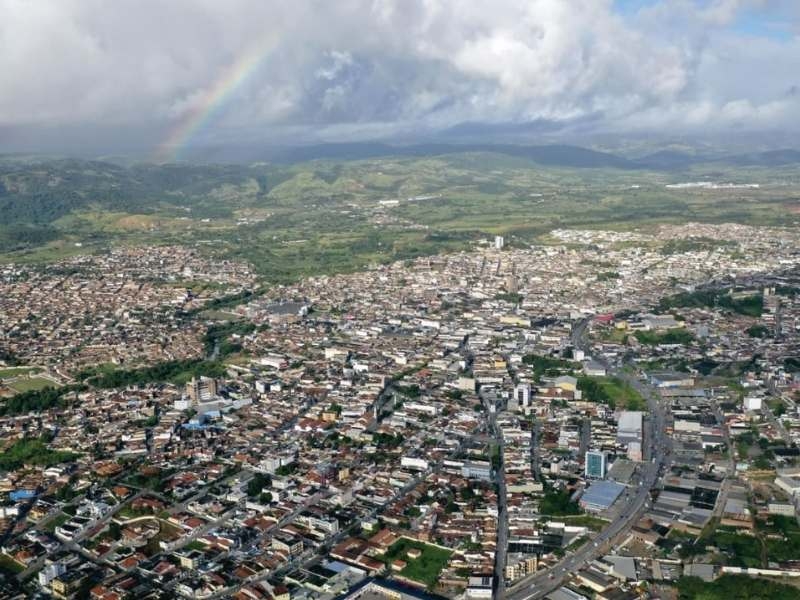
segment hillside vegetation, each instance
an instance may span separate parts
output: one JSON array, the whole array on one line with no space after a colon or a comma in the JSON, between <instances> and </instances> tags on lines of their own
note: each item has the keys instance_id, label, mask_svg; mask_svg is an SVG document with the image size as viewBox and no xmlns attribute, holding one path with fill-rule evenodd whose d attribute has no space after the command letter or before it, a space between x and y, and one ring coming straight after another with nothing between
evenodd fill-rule
<instances>
[{"instance_id":1,"label":"hillside vegetation","mask_svg":"<svg viewBox=\"0 0 800 600\"><path fill-rule=\"evenodd\" d=\"M97 252L119 244L191 244L217 255L251 260L266 282L288 281L307 275L355 270L369 264L469 248L477 241L497 234L506 236L510 246L534 243L551 230L558 227L622 228L695 221L787 225L786 209L800 198L800 183L794 166L738 168L735 172L715 164L715 179L756 181L762 188L715 190L666 189L665 184L710 177L693 166L684 172L648 170L645 165L586 151L578 152L561 147L535 151L467 152L425 156L407 155L349 160L243 165L199 165L187 164L122 166L107 162L79 160L0 160L0 260L17 262L50 261L78 253ZM768 185L779 178L780 186Z\"/></svg>"}]
</instances>

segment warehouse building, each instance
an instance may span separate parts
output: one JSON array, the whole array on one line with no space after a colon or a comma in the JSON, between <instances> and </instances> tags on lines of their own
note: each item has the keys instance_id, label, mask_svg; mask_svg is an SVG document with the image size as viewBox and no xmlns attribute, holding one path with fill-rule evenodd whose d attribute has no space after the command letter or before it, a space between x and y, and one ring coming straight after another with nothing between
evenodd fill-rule
<instances>
[{"instance_id":1,"label":"warehouse building","mask_svg":"<svg viewBox=\"0 0 800 600\"><path fill-rule=\"evenodd\" d=\"M612 481L605 480L592 483L586 490L580 500L580 506L585 510L591 512L601 512L609 508L625 490L625 486Z\"/></svg>"}]
</instances>

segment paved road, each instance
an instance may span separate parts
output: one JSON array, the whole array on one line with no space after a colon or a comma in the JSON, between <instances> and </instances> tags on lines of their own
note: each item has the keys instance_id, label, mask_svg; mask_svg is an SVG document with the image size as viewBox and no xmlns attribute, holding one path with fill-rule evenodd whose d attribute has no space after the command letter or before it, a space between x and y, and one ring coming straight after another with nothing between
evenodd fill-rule
<instances>
[{"instance_id":1,"label":"paved road","mask_svg":"<svg viewBox=\"0 0 800 600\"><path fill-rule=\"evenodd\" d=\"M721 427L725 446L728 450L727 473L720 488L714 510L712 514L712 518L718 518L722 516L732 482L732 478L735 473L735 457L736 447L731 443L730 433L721 410L716 400L713 405L713 411L715 416Z\"/></svg>"},{"instance_id":2,"label":"paved road","mask_svg":"<svg viewBox=\"0 0 800 600\"><path fill-rule=\"evenodd\" d=\"M503 459L504 453L504 442L501 429L497 428L497 398L495 394L486 394L481 390L480 395L487 417L489 431L498 447L500 459L500 464L494 475L497 486L498 508L497 539L495 557L493 588L493 599L502 600L504 593L504 577L508 539L507 496L505 481L504 463Z\"/></svg>"},{"instance_id":3,"label":"paved road","mask_svg":"<svg viewBox=\"0 0 800 600\"><path fill-rule=\"evenodd\" d=\"M627 536L632 526L636 523L647 507L650 496L650 491L657 483L661 469L666 463L666 456L668 452L668 442L665 430L666 420L665 410L656 391L639 380L622 371L616 369L601 357L594 356L595 360L604 365L610 374L620 377L636 388L643 396L647 402L650 415L651 443L644 443L645 461L642 466L641 483L620 514L590 542L564 558L553 566L519 582L507 590L506 600L532 600L542 598L562 585L564 578L574 573L606 553ZM574 327L572 339L574 347L582 349L586 347L584 336L589 320L582 320Z\"/></svg>"},{"instance_id":4,"label":"paved road","mask_svg":"<svg viewBox=\"0 0 800 600\"><path fill-rule=\"evenodd\" d=\"M539 418L534 418L531 427L531 471L535 480L540 482L541 478L541 467L540 446L541 422Z\"/></svg>"},{"instance_id":5,"label":"paved road","mask_svg":"<svg viewBox=\"0 0 800 600\"><path fill-rule=\"evenodd\" d=\"M586 452L590 449L591 441L591 419L587 417L582 419L580 427L580 440L579 459L584 460Z\"/></svg>"}]
</instances>

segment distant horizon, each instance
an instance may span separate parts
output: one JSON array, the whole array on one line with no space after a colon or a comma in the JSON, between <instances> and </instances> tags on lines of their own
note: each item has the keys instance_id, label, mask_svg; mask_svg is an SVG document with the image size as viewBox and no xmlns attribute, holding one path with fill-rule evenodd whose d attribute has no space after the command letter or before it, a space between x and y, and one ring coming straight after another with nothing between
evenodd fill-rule
<instances>
[{"instance_id":1,"label":"distant horizon","mask_svg":"<svg viewBox=\"0 0 800 600\"><path fill-rule=\"evenodd\" d=\"M763 138L757 147L787 147L788 132L798 133L800 107L800 4L787 0L595 0L572 3L555 0L501 0L495 3L350 0L331 4L236 0L226 3L164 2L149 0L96 3L73 0L27 2L0 0L3 7L0 104L0 152L55 152L73 155L120 154L171 160L224 153L245 147L345 142L458 140L595 145L585 140L608 138L674 138L779 137L775 143Z\"/></svg>"},{"instance_id":2,"label":"distant horizon","mask_svg":"<svg viewBox=\"0 0 800 600\"><path fill-rule=\"evenodd\" d=\"M337 141L306 141L298 140L294 143L236 144L212 146L191 146L183 149L180 156L175 156L167 149L160 150L165 155L160 159L145 147L116 152L85 148L82 152L74 148L36 150L32 148L13 150L0 146L0 158L24 158L50 160L68 159L114 161L148 164L248 164L262 161L293 162L322 159L329 160L354 160L393 155L425 156L440 153L479 152L497 152L503 154L513 148L539 150L544 154L557 150L589 151L634 162L656 157L673 157L696 163L740 157L785 152L800 152L800 138L785 133L780 139L766 131L762 134L753 133L727 140L693 137L655 139L651 136L594 136L589 139L569 139L549 138L532 140L497 137L482 140L480 136L451 137L445 136L430 136L417 139L409 138L378 138ZM785 138L797 139L796 144Z\"/></svg>"}]
</instances>

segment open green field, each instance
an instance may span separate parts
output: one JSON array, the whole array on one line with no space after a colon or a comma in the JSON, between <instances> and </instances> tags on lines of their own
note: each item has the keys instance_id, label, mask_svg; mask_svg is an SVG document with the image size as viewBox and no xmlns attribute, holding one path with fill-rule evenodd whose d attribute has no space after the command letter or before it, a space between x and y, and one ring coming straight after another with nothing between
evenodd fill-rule
<instances>
[{"instance_id":1,"label":"open green field","mask_svg":"<svg viewBox=\"0 0 800 600\"><path fill-rule=\"evenodd\" d=\"M238 321L243 320L241 316L234 313L221 310L205 310L200 312L198 316L203 319L217 321Z\"/></svg>"},{"instance_id":2,"label":"open green field","mask_svg":"<svg viewBox=\"0 0 800 600\"><path fill-rule=\"evenodd\" d=\"M584 515L570 516L563 516L558 518L557 520L566 522L568 525L575 526L585 526L592 531L599 531L608 525L609 521L605 519L591 515L583 514Z\"/></svg>"},{"instance_id":3,"label":"open green field","mask_svg":"<svg viewBox=\"0 0 800 600\"><path fill-rule=\"evenodd\" d=\"M7 386L19 393L35 390L41 390L50 387L55 387L56 385L52 380L42 377L23 377L10 382Z\"/></svg>"},{"instance_id":4,"label":"open green field","mask_svg":"<svg viewBox=\"0 0 800 600\"><path fill-rule=\"evenodd\" d=\"M590 401L608 404L611 408L622 407L628 410L637 411L646 410L646 404L644 399L638 391L625 381L617 377L607 377L579 377L578 382L578 387L583 393L583 398Z\"/></svg>"},{"instance_id":5,"label":"open green field","mask_svg":"<svg viewBox=\"0 0 800 600\"><path fill-rule=\"evenodd\" d=\"M674 328L664 331L636 331L634 335L638 342L645 345L667 345L678 344L683 345L691 343L695 338L690 331L680 328Z\"/></svg>"},{"instance_id":6,"label":"open green field","mask_svg":"<svg viewBox=\"0 0 800 600\"><path fill-rule=\"evenodd\" d=\"M12 367L0 368L0 379L18 377L35 373L40 372L38 371L42 370L37 367L30 367L21 366L17 367Z\"/></svg>"},{"instance_id":7,"label":"open green field","mask_svg":"<svg viewBox=\"0 0 800 600\"><path fill-rule=\"evenodd\" d=\"M207 546L200 541L194 540L185 546L185 550L190 551L198 550L199 551L203 551Z\"/></svg>"},{"instance_id":8,"label":"open green field","mask_svg":"<svg viewBox=\"0 0 800 600\"><path fill-rule=\"evenodd\" d=\"M625 329L619 329L615 327L603 327L593 331L593 337L599 341L607 343L622 344L626 342L630 332Z\"/></svg>"},{"instance_id":9,"label":"open green field","mask_svg":"<svg viewBox=\"0 0 800 600\"><path fill-rule=\"evenodd\" d=\"M398 559L406 562L407 566L398 573L402 577L425 584L429 589L434 587L441 572L447 564L452 552L438 547L405 538L401 538L391 546L382 559L388 564ZM415 559L407 557L407 552L411 549L417 549L422 552L421 556Z\"/></svg>"}]
</instances>

